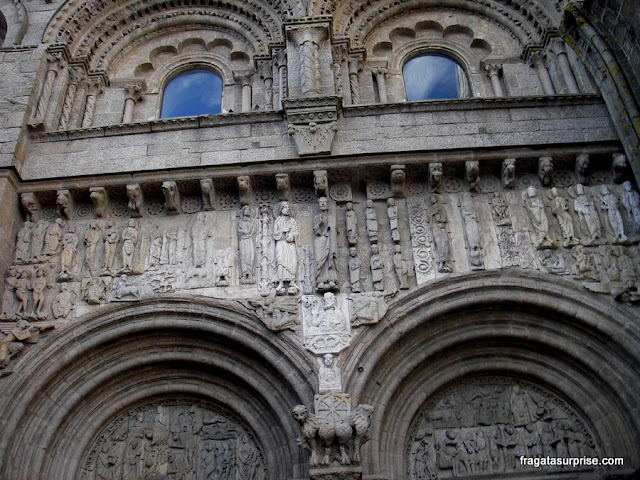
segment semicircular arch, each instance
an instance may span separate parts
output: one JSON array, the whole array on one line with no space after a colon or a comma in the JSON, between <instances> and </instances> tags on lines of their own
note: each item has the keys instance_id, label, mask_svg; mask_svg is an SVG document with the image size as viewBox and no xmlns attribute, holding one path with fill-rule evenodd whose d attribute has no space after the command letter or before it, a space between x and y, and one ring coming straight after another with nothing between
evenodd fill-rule
<instances>
[{"instance_id":1,"label":"semicircular arch","mask_svg":"<svg viewBox=\"0 0 640 480\"><path fill-rule=\"evenodd\" d=\"M135 407L155 401L181 397L184 401L204 401L230 411L253 431L263 447L268 471L267 478L276 479L301 475L304 463L301 451L289 441L297 435L297 426L289 412L293 405L312 402L314 390L307 373L313 370L313 363L286 333L276 335L249 314L238 313L238 307L208 299L177 299L151 300L129 305L112 306L74 320L75 326L54 331L46 340L35 345L16 362L13 375L7 381L0 409L3 418L7 419L0 445L1 457L12 461L3 463L0 476L7 478L77 478L83 459L101 431L116 417Z\"/></svg>"},{"instance_id":2,"label":"semicircular arch","mask_svg":"<svg viewBox=\"0 0 640 480\"><path fill-rule=\"evenodd\" d=\"M523 45L541 42L546 30L550 28L560 19L553 18L540 4L533 2L516 2L500 0L467 1L437 0L417 0L405 1L379 0L360 5L353 0L321 0L310 3L309 11L314 15L327 14L334 14L334 35L339 36L348 36L354 39L356 44L360 45L371 31L390 18L427 8L453 8L485 16L513 33Z\"/></svg>"},{"instance_id":3,"label":"semicircular arch","mask_svg":"<svg viewBox=\"0 0 640 480\"><path fill-rule=\"evenodd\" d=\"M202 2L190 0L177 6L170 2L156 0L152 2L137 0L115 4L101 0L86 2L71 0L61 6L49 23L43 34L43 43L66 43L72 57L87 57L93 68L104 68L102 57L120 50L140 36L162 29L179 26L186 27L195 23L205 25L219 25L232 31L241 32L246 41L256 52L268 53L268 43L282 41L282 21L293 15L304 15L298 2L270 2L259 0L253 0L245 7L230 2L210 1Z\"/></svg>"},{"instance_id":4,"label":"semicircular arch","mask_svg":"<svg viewBox=\"0 0 640 480\"><path fill-rule=\"evenodd\" d=\"M406 473L406 447L410 432L425 405L443 391L468 379L486 376L508 377L534 383L571 405L592 429L605 456L625 457L626 464L637 465L640 442L640 417L635 413L636 393L640 385L640 363L634 349L640 339L640 329L631 312L612 302L591 296L568 281L560 281L547 275L513 272L483 272L435 282L412 293L391 307L382 322L357 334L342 361L342 370L349 373L343 380L346 391L351 391L354 403L373 404L372 441L365 445L368 471L392 476Z\"/></svg>"}]
</instances>

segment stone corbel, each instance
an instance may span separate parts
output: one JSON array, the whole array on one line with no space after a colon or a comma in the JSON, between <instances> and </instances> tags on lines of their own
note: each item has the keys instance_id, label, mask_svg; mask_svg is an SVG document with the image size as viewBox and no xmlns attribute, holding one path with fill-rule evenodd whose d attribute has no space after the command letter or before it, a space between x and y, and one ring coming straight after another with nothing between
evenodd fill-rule
<instances>
[{"instance_id":1,"label":"stone corbel","mask_svg":"<svg viewBox=\"0 0 640 480\"><path fill-rule=\"evenodd\" d=\"M330 154L333 140L337 127L338 110L340 106L340 98L335 96L327 96L325 97L286 99L284 105L289 126L288 131L294 142L300 156L324 154Z\"/></svg>"},{"instance_id":2,"label":"stone corbel","mask_svg":"<svg viewBox=\"0 0 640 480\"><path fill-rule=\"evenodd\" d=\"M212 179L201 179L200 182L202 199L203 205L203 209L207 211L215 210L216 206L216 198L215 187Z\"/></svg>"},{"instance_id":3,"label":"stone corbel","mask_svg":"<svg viewBox=\"0 0 640 480\"><path fill-rule=\"evenodd\" d=\"M551 186L554 167L552 157L540 157L538 161L538 174L541 182L543 186L547 187Z\"/></svg>"},{"instance_id":4,"label":"stone corbel","mask_svg":"<svg viewBox=\"0 0 640 480\"><path fill-rule=\"evenodd\" d=\"M443 173L443 167L442 163L438 162L436 163L430 163L428 172L429 178L428 177L430 189L432 193L441 193L441 188Z\"/></svg>"},{"instance_id":5,"label":"stone corbel","mask_svg":"<svg viewBox=\"0 0 640 480\"><path fill-rule=\"evenodd\" d=\"M127 195L128 199L128 206L130 213L131 217L143 217L143 195L140 184L131 184L126 186Z\"/></svg>"},{"instance_id":6,"label":"stone corbel","mask_svg":"<svg viewBox=\"0 0 640 480\"><path fill-rule=\"evenodd\" d=\"M253 192L251 180L250 176L238 176L237 181L239 194L239 198L241 206L249 206L253 204Z\"/></svg>"},{"instance_id":7,"label":"stone corbel","mask_svg":"<svg viewBox=\"0 0 640 480\"><path fill-rule=\"evenodd\" d=\"M93 203L95 216L98 218L106 218L109 204L109 197L106 188L102 187L90 187L89 191L90 193L90 197Z\"/></svg>"},{"instance_id":8,"label":"stone corbel","mask_svg":"<svg viewBox=\"0 0 640 480\"><path fill-rule=\"evenodd\" d=\"M282 173L280 174L276 174L276 185L278 192L280 202L281 201L290 201L291 194L289 174Z\"/></svg>"},{"instance_id":9,"label":"stone corbel","mask_svg":"<svg viewBox=\"0 0 640 480\"><path fill-rule=\"evenodd\" d=\"M502 163L501 178L502 176L502 185L504 189L512 189L515 187L515 183L516 175L515 177L516 159L514 158L507 158Z\"/></svg>"},{"instance_id":10,"label":"stone corbel","mask_svg":"<svg viewBox=\"0 0 640 480\"><path fill-rule=\"evenodd\" d=\"M588 154L581 154L576 157L574 168L574 172L576 179L577 183L585 185L589 184L589 178L590 158Z\"/></svg>"},{"instance_id":11,"label":"stone corbel","mask_svg":"<svg viewBox=\"0 0 640 480\"><path fill-rule=\"evenodd\" d=\"M328 175L326 170L317 170L313 172L314 180L314 184L315 192L317 197L327 197L329 192L328 183Z\"/></svg>"},{"instance_id":12,"label":"stone corbel","mask_svg":"<svg viewBox=\"0 0 640 480\"><path fill-rule=\"evenodd\" d=\"M479 188L479 161L465 161L465 177L468 183L469 187L469 191L473 192L477 192Z\"/></svg>"},{"instance_id":13,"label":"stone corbel","mask_svg":"<svg viewBox=\"0 0 640 480\"><path fill-rule=\"evenodd\" d=\"M178 187L176 181L166 181L162 183L162 189L165 199L165 205L168 214L180 214L180 195Z\"/></svg>"},{"instance_id":14,"label":"stone corbel","mask_svg":"<svg viewBox=\"0 0 640 480\"><path fill-rule=\"evenodd\" d=\"M391 175L390 173L392 195L396 198L402 198L406 196L406 176L405 172L406 166L404 165L392 165L391 168Z\"/></svg>"},{"instance_id":15,"label":"stone corbel","mask_svg":"<svg viewBox=\"0 0 640 480\"><path fill-rule=\"evenodd\" d=\"M26 214L26 220L32 222L37 222L40 218L41 205L36 195L32 192L21 193L21 202Z\"/></svg>"},{"instance_id":16,"label":"stone corbel","mask_svg":"<svg viewBox=\"0 0 640 480\"><path fill-rule=\"evenodd\" d=\"M57 190L56 203L59 217L68 220L73 218L73 214L75 205L73 198L69 190Z\"/></svg>"},{"instance_id":17,"label":"stone corbel","mask_svg":"<svg viewBox=\"0 0 640 480\"><path fill-rule=\"evenodd\" d=\"M627 172L629 164L626 155L622 153L617 153L612 155L611 173L614 183L618 184L622 183L626 180Z\"/></svg>"}]
</instances>

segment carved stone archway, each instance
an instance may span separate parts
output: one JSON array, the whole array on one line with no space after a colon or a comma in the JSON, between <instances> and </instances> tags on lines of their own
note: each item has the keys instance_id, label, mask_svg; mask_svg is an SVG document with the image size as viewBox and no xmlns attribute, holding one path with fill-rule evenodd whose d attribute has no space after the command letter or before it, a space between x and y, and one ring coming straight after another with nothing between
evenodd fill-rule
<instances>
[{"instance_id":1,"label":"carved stone archway","mask_svg":"<svg viewBox=\"0 0 640 480\"><path fill-rule=\"evenodd\" d=\"M204 299L176 299L153 300L112 308L78 318L75 328L53 332L46 342L36 345L15 364L14 373L4 386L0 407L5 424L0 449L3 460L0 477L16 479L43 478L71 479L92 478L86 471L106 438L127 441L138 427L142 435L158 435L157 428L177 422L151 419L158 411L167 418L193 410L193 415L211 418L198 433L198 445L210 450L227 437L238 449L245 438L261 459L268 479L296 478L303 475L304 456L292 440L299 433L290 412L291 405L311 402L314 392L306 374L314 368L310 359L292 345L293 340L286 333L276 337L250 316L238 313L238 304ZM122 439L111 436L123 423L131 426ZM212 430L220 422L231 425L229 435ZM139 414L141 418L140 425L126 419ZM169 425L165 433L175 433Z\"/></svg>"},{"instance_id":2,"label":"carved stone archway","mask_svg":"<svg viewBox=\"0 0 640 480\"><path fill-rule=\"evenodd\" d=\"M595 298L572 284L542 275L516 270L505 272L483 272L435 282L413 293L387 311L384 321L354 337L351 348L345 356L344 371L349 372L344 382L356 401L373 405L372 440L367 445L363 472L388 478L406 478L411 469L408 464L426 430L423 420L442 399L466 388L486 389L499 384L510 395L516 386L534 398L544 397L564 414L539 422L539 430L548 425L572 428L574 424L564 419L573 418L593 441L598 455L605 457L624 457L625 468L631 470L639 465L640 421L635 404L640 380L640 366L633 346L640 334L632 312L610 301ZM441 440L445 430L437 422L430 433ZM496 427L482 422L466 430ZM463 430L452 423L448 428ZM496 421L500 429L505 425Z\"/></svg>"}]
</instances>

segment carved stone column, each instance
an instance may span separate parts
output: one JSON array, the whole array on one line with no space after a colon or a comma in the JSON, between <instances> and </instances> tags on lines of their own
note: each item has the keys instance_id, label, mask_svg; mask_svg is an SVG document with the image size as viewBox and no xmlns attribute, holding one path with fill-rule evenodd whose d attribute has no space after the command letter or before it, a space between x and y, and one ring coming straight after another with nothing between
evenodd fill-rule
<instances>
[{"instance_id":1,"label":"carved stone column","mask_svg":"<svg viewBox=\"0 0 640 480\"><path fill-rule=\"evenodd\" d=\"M531 63L537 71L543 87L544 93L548 95L555 95L555 90L552 81L545 63L545 59L543 53L533 53L530 59Z\"/></svg>"},{"instance_id":2,"label":"carved stone column","mask_svg":"<svg viewBox=\"0 0 640 480\"><path fill-rule=\"evenodd\" d=\"M91 79L88 87L86 99L81 126L84 128L90 127L92 125L95 108L97 97L102 91L103 87L101 80L95 78Z\"/></svg>"},{"instance_id":3,"label":"carved stone column","mask_svg":"<svg viewBox=\"0 0 640 480\"><path fill-rule=\"evenodd\" d=\"M361 64L361 57L351 57L348 59L349 75L349 80L351 99L351 105L357 105L361 103L360 97L359 84L359 73L362 69Z\"/></svg>"},{"instance_id":4,"label":"carved stone column","mask_svg":"<svg viewBox=\"0 0 640 480\"><path fill-rule=\"evenodd\" d=\"M80 82L77 89L73 106L68 124L68 128L76 128L80 126L82 118L84 111L88 88L88 80L85 76Z\"/></svg>"},{"instance_id":5,"label":"carved stone column","mask_svg":"<svg viewBox=\"0 0 640 480\"><path fill-rule=\"evenodd\" d=\"M551 50L556 56L560 65L561 70L570 94L579 94L579 89L570 65L565 49L565 45L563 40L559 38L555 38L551 41L550 48Z\"/></svg>"},{"instance_id":6,"label":"carved stone column","mask_svg":"<svg viewBox=\"0 0 640 480\"><path fill-rule=\"evenodd\" d=\"M283 107L283 101L287 94L287 58L286 51L283 49L276 52L275 57L275 62L277 67L278 75L278 94L276 106L276 109L281 110Z\"/></svg>"},{"instance_id":7,"label":"carved stone column","mask_svg":"<svg viewBox=\"0 0 640 480\"><path fill-rule=\"evenodd\" d=\"M264 83L265 107L266 110L272 110L274 102L273 101L273 65L271 59L260 59L257 61L258 65L258 70L260 74L260 77Z\"/></svg>"},{"instance_id":8,"label":"carved stone column","mask_svg":"<svg viewBox=\"0 0 640 480\"><path fill-rule=\"evenodd\" d=\"M241 112L247 112L251 111L252 105L252 71L243 71L235 74L236 81L240 83L242 87L242 101Z\"/></svg>"},{"instance_id":9,"label":"carved stone column","mask_svg":"<svg viewBox=\"0 0 640 480\"><path fill-rule=\"evenodd\" d=\"M496 64L486 64L485 67L485 72L489 78L491 82L495 97L503 97L504 93L501 82L500 77L502 70L502 65Z\"/></svg>"},{"instance_id":10,"label":"carved stone column","mask_svg":"<svg viewBox=\"0 0 640 480\"><path fill-rule=\"evenodd\" d=\"M39 98L34 117L35 120L42 122L46 115L54 83L60 69L63 65L64 55L62 51L49 53L47 57L47 70L41 93Z\"/></svg>"},{"instance_id":11,"label":"carved stone column","mask_svg":"<svg viewBox=\"0 0 640 480\"><path fill-rule=\"evenodd\" d=\"M58 126L58 129L63 130L67 128L68 126L79 83L84 73L83 68L79 66L73 66L69 72L69 79Z\"/></svg>"},{"instance_id":12,"label":"carved stone column","mask_svg":"<svg viewBox=\"0 0 640 480\"><path fill-rule=\"evenodd\" d=\"M375 76L377 84L378 94L379 100L381 103L385 103L388 101L385 76L387 72L387 68L374 68L372 71Z\"/></svg>"},{"instance_id":13,"label":"carved stone column","mask_svg":"<svg viewBox=\"0 0 640 480\"><path fill-rule=\"evenodd\" d=\"M333 76L320 75L331 67L331 50L328 40L330 36L330 22L325 18L320 19L306 19L284 24L288 39L287 46L289 69L288 73L289 79L290 94L294 96L306 96L333 93L334 88Z\"/></svg>"},{"instance_id":14,"label":"carved stone column","mask_svg":"<svg viewBox=\"0 0 640 480\"><path fill-rule=\"evenodd\" d=\"M143 91L143 84L129 84L124 87L125 89L126 95L122 123L129 123L133 121L134 109L135 103L142 97Z\"/></svg>"}]
</instances>

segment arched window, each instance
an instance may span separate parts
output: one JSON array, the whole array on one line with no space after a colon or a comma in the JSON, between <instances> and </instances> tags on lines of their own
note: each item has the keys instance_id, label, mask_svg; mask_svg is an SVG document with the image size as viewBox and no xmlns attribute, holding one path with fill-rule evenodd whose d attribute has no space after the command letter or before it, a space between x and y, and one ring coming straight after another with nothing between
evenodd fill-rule
<instances>
[{"instance_id":1,"label":"arched window","mask_svg":"<svg viewBox=\"0 0 640 480\"><path fill-rule=\"evenodd\" d=\"M209 70L187 70L169 81L164 90L160 118L165 118L200 115L205 114L218 114L221 110L222 86L221 78Z\"/></svg>"},{"instance_id":2,"label":"arched window","mask_svg":"<svg viewBox=\"0 0 640 480\"><path fill-rule=\"evenodd\" d=\"M1 11L0 13L0 45L2 45L6 36L8 28L7 22L5 17Z\"/></svg>"},{"instance_id":3,"label":"arched window","mask_svg":"<svg viewBox=\"0 0 640 480\"><path fill-rule=\"evenodd\" d=\"M440 99L463 98L468 96L469 90L467 79L465 73L458 63L444 56L430 54L412 58L403 66L403 75L406 93L408 101L414 101Z\"/></svg>"}]
</instances>

